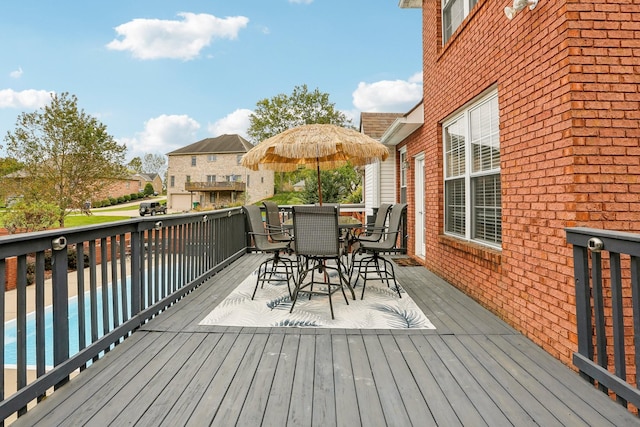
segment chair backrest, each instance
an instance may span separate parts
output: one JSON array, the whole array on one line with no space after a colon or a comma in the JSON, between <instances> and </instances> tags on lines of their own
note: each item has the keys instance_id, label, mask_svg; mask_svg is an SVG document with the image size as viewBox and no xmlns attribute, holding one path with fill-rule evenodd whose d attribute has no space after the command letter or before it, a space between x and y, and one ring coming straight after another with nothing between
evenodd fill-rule
<instances>
[{"instance_id":1,"label":"chair backrest","mask_svg":"<svg viewBox=\"0 0 640 427\"><path fill-rule=\"evenodd\" d=\"M295 249L296 254L305 256L336 257L340 256L340 249L338 221L338 208L335 206L292 206Z\"/></svg>"},{"instance_id":2,"label":"chair backrest","mask_svg":"<svg viewBox=\"0 0 640 427\"><path fill-rule=\"evenodd\" d=\"M261 211L259 207L255 205L244 205L243 209L246 215L251 235L253 238L255 247L259 250L264 250L268 246L269 242L263 224Z\"/></svg>"},{"instance_id":3,"label":"chair backrest","mask_svg":"<svg viewBox=\"0 0 640 427\"><path fill-rule=\"evenodd\" d=\"M400 235L401 231L400 227L402 222L403 212L406 209L407 205L406 203L398 203L392 205L390 209L389 219L389 223L386 234L380 245L382 249L392 249L396 245L399 234Z\"/></svg>"},{"instance_id":4,"label":"chair backrest","mask_svg":"<svg viewBox=\"0 0 640 427\"><path fill-rule=\"evenodd\" d=\"M390 209L392 205L387 203L383 203L377 210L375 220L373 226L373 230L367 234L369 240L378 240L382 237L384 230L387 217Z\"/></svg>"},{"instance_id":5,"label":"chair backrest","mask_svg":"<svg viewBox=\"0 0 640 427\"><path fill-rule=\"evenodd\" d=\"M288 241L291 239L289 235L283 232L282 226L282 222L280 216L278 206L275 202L269 201L262 201L265 208L266 216L266 220L268 233L273 241Z\"/></svg>"}]
</instances>

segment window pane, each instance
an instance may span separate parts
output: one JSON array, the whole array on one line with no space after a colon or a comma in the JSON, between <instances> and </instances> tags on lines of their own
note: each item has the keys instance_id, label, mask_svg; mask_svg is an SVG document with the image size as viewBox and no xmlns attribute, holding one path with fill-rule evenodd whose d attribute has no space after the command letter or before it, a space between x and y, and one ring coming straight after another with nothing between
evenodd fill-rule
<instances>
[{"instance_id":1,"label":"window pane","mask_svg":"<svg viewBox=\"0 0 640 427\"><path fill-rule=\"evenodd\" d=\"M462 119L445 128L445 132L444 134L445 142L446 169L445 173L447 177L454 177L463 175L465 172L465 140L462 123Z\"/></svg>"},{"instance_id":2,"label":"window pane","mask_svg":"<svg viewBox=\"0 0 640 427\"><path fill-rule=\"evenodd\" d=\"M495 97L470 111L470 120L472 156L472 172L477 172L497 170L500 168L499 135L499 126L497 97Z\"/></svg>"},{"instance_id":3,"label":"window pane","mask_svg":"<svg viewBox=\"0 0 640 427\"><path fill-rule=\"evenodd\" d=\"M489 175L487 176L477 177L472 179L473 193L473 238L494 243L501 243L501 192L500 175Z\"/></svg>"},{"instance_id":4,"label":"window pane","mask_svg":"<svg viewBox=\"0 0 640 427\"><path fill-rule=\"evenodd\" d=\"M443 9L443 39L445 43L448 40L462 22L465 17L464 6L463 0L450 0L445 2Z\"/></svg>"},{"instance_id":5,"label":"window pane","mask_svg":"<svg viewBox=\"0 0 640 427\"><path fill-rule=\"evenodd\" d=\"M446 231L452 233L464 236L466 228L465 215L465 186L464 179L445 181L445 204L446 208L445 227Z\"/></svg>"}]
</instances>

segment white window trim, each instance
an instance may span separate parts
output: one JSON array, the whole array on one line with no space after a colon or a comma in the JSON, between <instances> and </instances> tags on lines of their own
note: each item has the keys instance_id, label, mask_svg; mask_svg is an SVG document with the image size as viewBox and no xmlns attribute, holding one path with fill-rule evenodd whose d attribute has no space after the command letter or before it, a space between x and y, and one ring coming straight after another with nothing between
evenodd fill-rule
<instances>
[{"instance_id":1,"label":"white window trim","mask_svg":"<svg viewBox=\"0 0 640 427\"><path fill-rule=\"evenodd\" d=\"M471 110L493 99L498 97L497 89L493 89L489 92L486 92L454 113L454 114L442 122L442 130L443 142L442 146L443 154L443 184L448 180L460 179L460 176L447 178L447 164L445 136L445 129L462 118L464 118L465 129L465 171L464 175L465 189L465 235L461 236L460 234L448 232L446 223L447 213L446 185L443 185L443 212L445 222L443 231L445 235L459 238L482 245L491 247L495 249L501 249L502 245L483 240L472 239L472 191L471 178L487 175L501 174L501 169L478 172L473 173L472 164L473 159L469 149L470 133L470 120L469 118Z\"/></svg>"}]
</instances>

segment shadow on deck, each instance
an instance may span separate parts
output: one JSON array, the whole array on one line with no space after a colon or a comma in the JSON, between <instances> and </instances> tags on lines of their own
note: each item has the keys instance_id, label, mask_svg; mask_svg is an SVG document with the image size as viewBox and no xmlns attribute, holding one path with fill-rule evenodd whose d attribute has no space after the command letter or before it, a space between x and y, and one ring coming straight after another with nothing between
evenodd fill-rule
<instances>
[{"instance_id":1,"label":"shadow on deck","mask_svg":"<svg viewBox=\"0 0 640 427\"><path fill-rule=\"evenodd\" d=\"M198 325L199 321L258 266L263 256L247 254L156 318L15 422L15 425L128 425L145 426L208 425L277 426L320 425L479 426L530 425L605 426L640 425L638 419L492 314L422 267L396 267L399 281L432 322L436 330L359 330L219 327Z\"/></svg>"}]
</instances>

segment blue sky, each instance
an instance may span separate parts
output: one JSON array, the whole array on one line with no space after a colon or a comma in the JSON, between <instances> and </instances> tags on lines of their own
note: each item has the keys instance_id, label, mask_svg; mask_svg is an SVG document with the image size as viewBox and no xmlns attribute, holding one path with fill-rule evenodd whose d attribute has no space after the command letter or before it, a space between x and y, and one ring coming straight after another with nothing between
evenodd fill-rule
<instances>
[{"instance_id":1,"label":"blue sky","mask_svg":"<svg viewBox=\"0 0 640 427\"><path fill-rule=\"evenodd\" d=\"M33 111L47 103L51 93L68 92L78 97L79 107L99 119L119 142L127 145L129 158L149 153L163 154L205 138L228 133L247 134L248 116L259 100L292 92L295 86L306 84L309 89L328 93L331 101L358 125L360 112L406 112L422 98L421 9L400 9L397 0L114 0L97 2L84 0L21 0L0 2L0 145L8 131L13 131L20 113Z\"/></svg>"}]
</instances>

